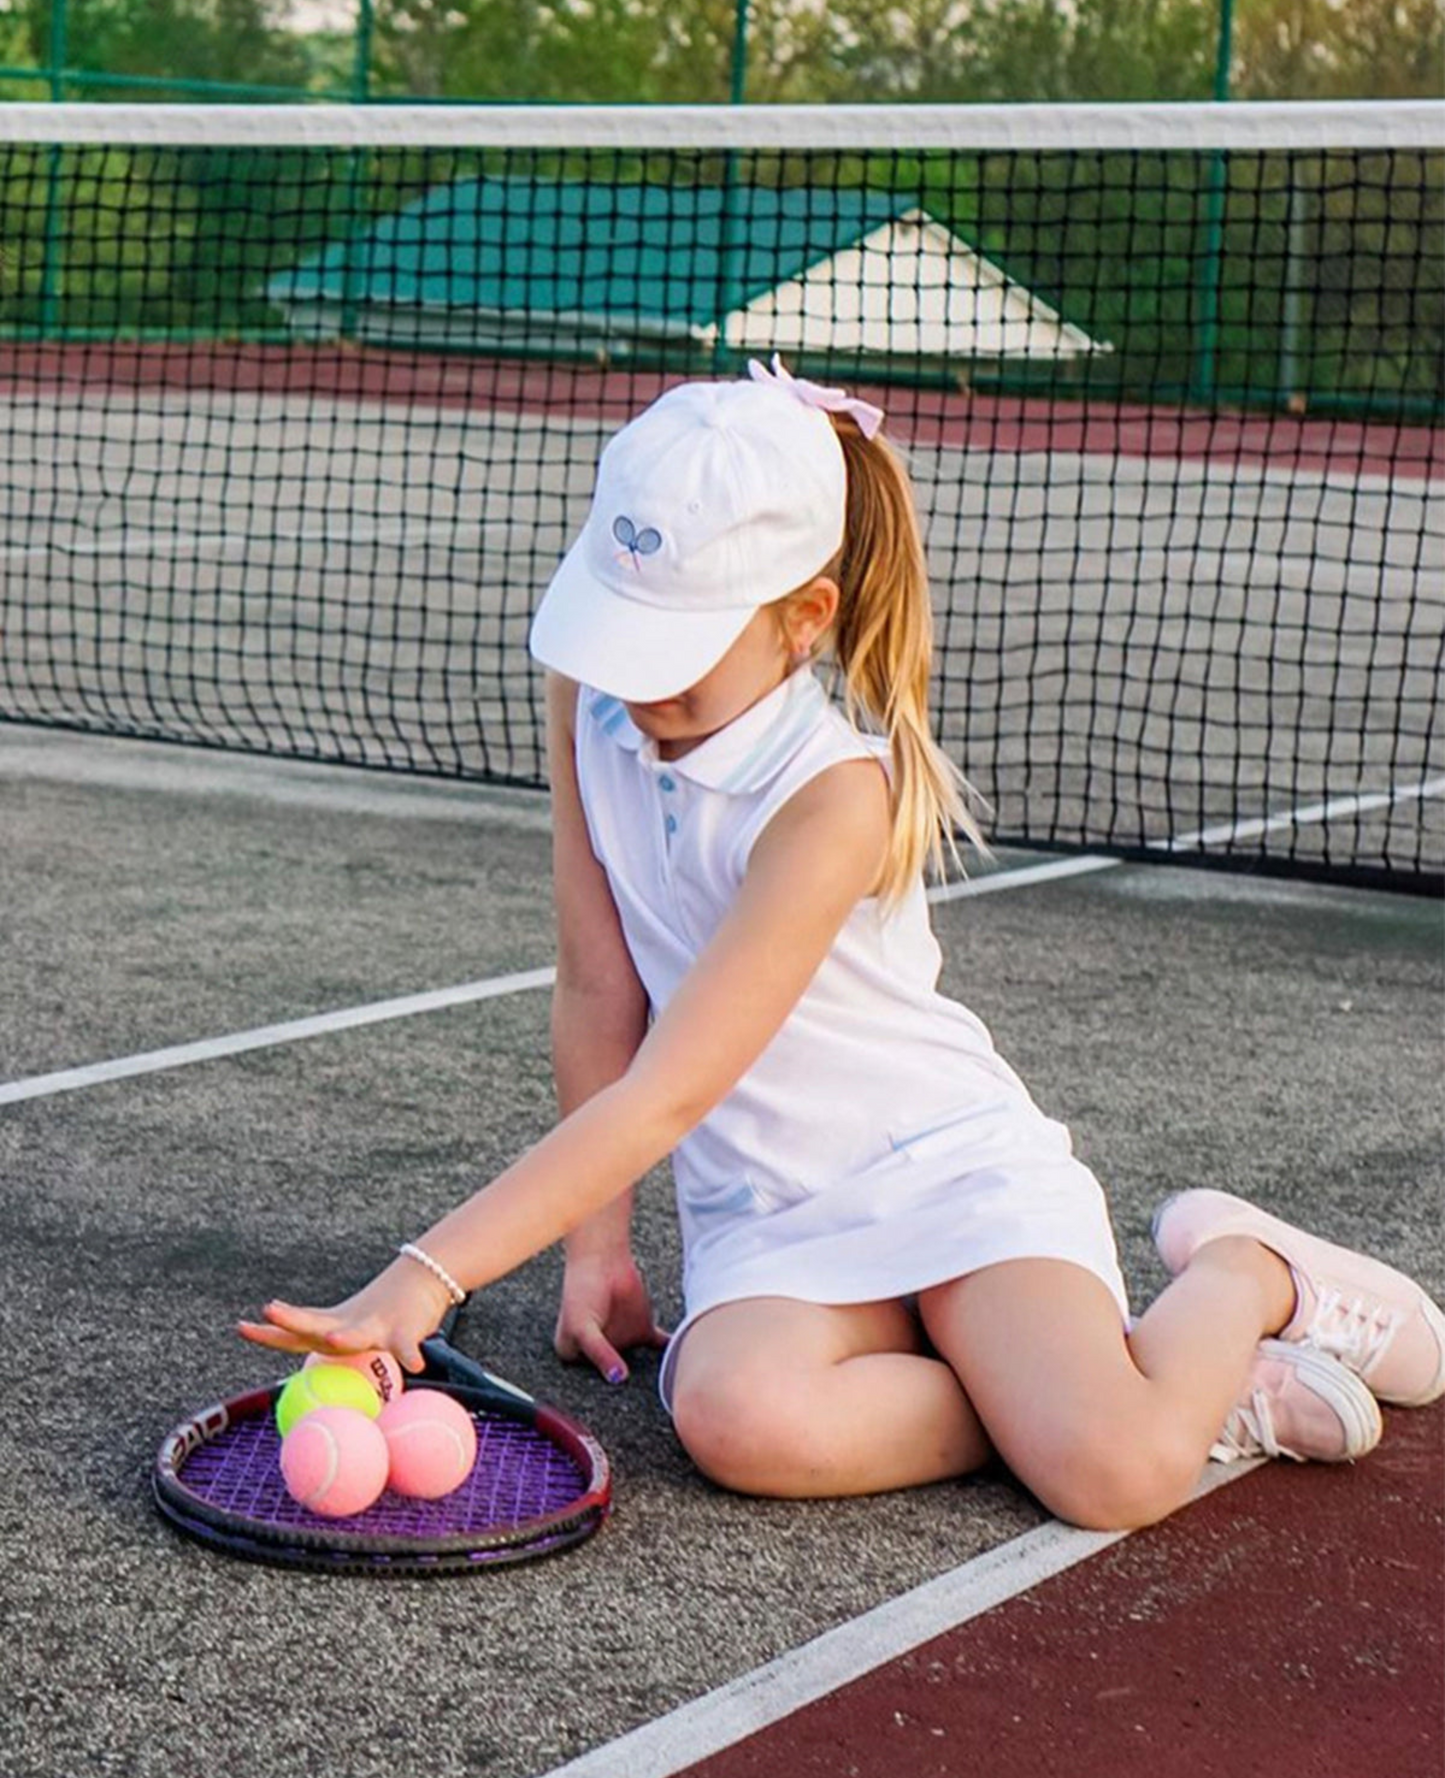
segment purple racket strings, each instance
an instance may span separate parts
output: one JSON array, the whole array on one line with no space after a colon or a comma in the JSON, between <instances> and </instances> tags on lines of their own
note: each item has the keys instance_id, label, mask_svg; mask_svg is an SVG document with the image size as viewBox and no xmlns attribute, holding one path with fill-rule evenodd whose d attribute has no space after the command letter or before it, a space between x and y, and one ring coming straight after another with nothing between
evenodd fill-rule
<instances>
[{"instance_id":1,"label":"purple racket strings","mask_svg":"<svg viewBox=\"0 0 1445 1778\"><path fill-rule=\"evenodd\" d=\"M281 1441L270 1415L239 1420L197 1448L186 1459L179 1473L188 1493L208 1506L264 1526L294 1528L320 1533L354 1533L425 1540L471 1532L502 1531L520 1527L572 1506L587 1489L587 1477L574 1459L531 1426L473 1410L479 1451L470 1476L455 1492L434 1501L405 1498L388 1489L364 1514L331 1519L312 1513L290 1498L279 1468Z\"/></svg>"}]
</instances>

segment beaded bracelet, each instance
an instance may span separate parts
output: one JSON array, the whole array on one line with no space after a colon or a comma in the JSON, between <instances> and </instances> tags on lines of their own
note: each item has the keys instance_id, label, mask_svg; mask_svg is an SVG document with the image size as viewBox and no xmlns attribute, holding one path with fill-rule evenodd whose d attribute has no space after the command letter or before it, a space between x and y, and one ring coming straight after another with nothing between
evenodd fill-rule
<instances>
[{"instance_id":1,"label":"beaded bracelet","mask_svg":"<svg viewBox=\"0 0 1445 1778\"><path fill-rule=\"evenodd\" d=\"M403 1242L397 1249L398 1253L424 1266L445 1286L452 1304L459 1305L466 1301L467 1293L440 1263L413 1242Z\"/></svg>"}]
</instances>

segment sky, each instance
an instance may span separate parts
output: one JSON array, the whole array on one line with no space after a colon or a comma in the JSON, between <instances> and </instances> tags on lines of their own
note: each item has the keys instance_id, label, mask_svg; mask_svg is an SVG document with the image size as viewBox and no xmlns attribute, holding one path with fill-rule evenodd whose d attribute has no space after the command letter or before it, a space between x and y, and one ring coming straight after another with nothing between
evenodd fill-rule
<instances>
[{"instance_id":1,"label":"sky","mask_svg":"<svg viewBox=\"0 0 1445 1778\"><path fill-rule=\"evenodd\" d=\"M328 30L334 31L354 28L357 15L356 0L291 0L291 4L283 9L281 16L288 27L299 31Z\"/></svg>"}]
</instances>

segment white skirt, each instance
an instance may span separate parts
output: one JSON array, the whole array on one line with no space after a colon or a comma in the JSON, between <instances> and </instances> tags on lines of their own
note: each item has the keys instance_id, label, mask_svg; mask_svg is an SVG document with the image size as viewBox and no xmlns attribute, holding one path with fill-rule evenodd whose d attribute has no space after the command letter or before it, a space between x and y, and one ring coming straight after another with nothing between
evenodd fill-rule
<instances>
[{"instance_id":1,"label":"white skirt","mask_svg":"<svg viewBox=\"0 0 1445 1778\"><path fill-rule=\"evenodd\" d=\"M903 1298L1001 1262L1031 1258L1059 1259L1081 1266L1106 1284L1127 1324L1129 1308L1104 1194L1092 1172L1074 1156L1068 1128L1013 1099L986 1105L895 1147L874 1165L777 1210L740 1213L697 1240L685 1257L685 1315L663 1356L658 1389L670 1413L675 1362L684 1336L699 1317L726 1303L760 1297L779 1297L833 1306Z\"/></svg>"}]
</instances>

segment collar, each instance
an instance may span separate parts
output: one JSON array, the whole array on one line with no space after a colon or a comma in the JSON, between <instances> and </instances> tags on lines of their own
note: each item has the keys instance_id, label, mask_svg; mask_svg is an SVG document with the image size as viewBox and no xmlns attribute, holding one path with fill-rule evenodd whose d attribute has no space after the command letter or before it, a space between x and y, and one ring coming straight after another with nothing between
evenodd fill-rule
<instances>
[{"instance_id":1,"label":"collar","mask_svg":"<svg viewBox=\"0 0 1445 1778\"><path fill-rule=\"evenodd\" d=\"M827 705L827 696L810 668L799 668L770 693L679 759L660 760L654 742L638 730L620 701L604 693L591 693L590 716L613 742L634 754L655 773L667 772L704 788L738 795L760 790L788 761Z\"/></svg>"}]
</instances>

